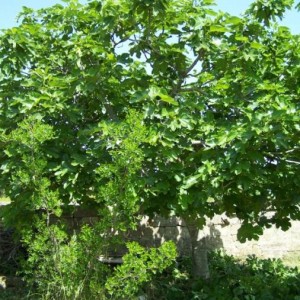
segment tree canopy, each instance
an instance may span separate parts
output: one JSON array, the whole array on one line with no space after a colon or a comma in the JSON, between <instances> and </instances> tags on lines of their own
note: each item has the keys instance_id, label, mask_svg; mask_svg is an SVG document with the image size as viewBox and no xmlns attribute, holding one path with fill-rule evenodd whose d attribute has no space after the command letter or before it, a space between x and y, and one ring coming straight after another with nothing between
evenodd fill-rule
<instances>
[{"instance_id":1,"label":"tree canopy","mask_svg":"<svg viewBox=\"0 0 300 300\"><path fill-rule=\"evenodd\" d=\"M285 230L289 228L292 219L299 219L300 163L299 87L300 81L300 36L291 34L288 28L278 24L278 20L295 2L291 0L255 0L243 16L235 16L213 9L214 0L151 0L89 1L85 6L71 0L64 6L60 4L36 11L26 7L21 14L19 26L3 31L0 38L0 187L12 201L7 210L5 218L21 230L35 225L36 211L41 211L48 218L71 209L70 203L94 209L113 226L127 229L139 214L173 214L197 220L199 226L204 224L205 218L218 214L235 215L243 221L238 235L242 241L248 238L258 238L263 228L275 224ZM269 210L275 212L270 218L264 214Z\"/></svg>"}]
</instances>

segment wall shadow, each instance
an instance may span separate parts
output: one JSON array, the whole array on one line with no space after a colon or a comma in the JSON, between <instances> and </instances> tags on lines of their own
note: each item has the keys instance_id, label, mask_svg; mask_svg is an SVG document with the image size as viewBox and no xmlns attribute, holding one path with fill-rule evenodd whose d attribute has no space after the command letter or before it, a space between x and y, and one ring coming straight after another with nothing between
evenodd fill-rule
<instances>
[{"instance_id":1,"label":"wall shadow","mask_svg":"<svg viewBox=\"0 0 300 300\"><path fill-rule=\"evenodd\" d=\"M158 247L166 241L172 241L176 244L179 257L187 256L191 256L192 247L191 238L187 227L183 220L177 217L163 218L159 216L152 218L144 216L140 223L137 230L128 232L123 238L125 242L135 241L147 248L154 247ZM210 251L223 248L223 243L220 232L213 223L209 223L201 230L199 230L198 239L198 244L203 246L199 247ZM118 249L117 252L110 254L120 256L127 252L125 247L121 249Z\"/></svg>"}]
</instances>

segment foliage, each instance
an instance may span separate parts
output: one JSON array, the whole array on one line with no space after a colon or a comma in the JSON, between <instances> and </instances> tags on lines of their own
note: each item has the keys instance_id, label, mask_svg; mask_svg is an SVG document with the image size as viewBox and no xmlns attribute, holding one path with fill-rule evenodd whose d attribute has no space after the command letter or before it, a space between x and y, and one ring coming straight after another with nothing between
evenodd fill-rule
<instances>
[{"instance_id":1,"label":"foliage","mask_svg":"<svg viewBox=\"0 0 300 300\"><path fill-rule=\"evenodd\" d=\"M83 258L82 242L78 247L67 227L53 227L50 220L71 212L76 206L93 209L101 219L97 231L105 244L113 237L112 231L123 232L135 226L139 214L173 214L194 220L199 226L205 224L205 218L219 213L234 214L243 221L238 235L240 240L258 239L264 228L274 224L284 230L289 228L292 220L300 219L299 203L300 191L299 63L300 59L299 36L291 34L288 28L278 25L277 21L292 4L293 0L256 0L244 15L239 17L216 11L211 8L214 1L172 0L143 1L139 0L101 1L91 0L84 6L73 0L67 0L65 6L59 5L36 11L25 7L20 15L20 25L4 31L0 37L0 189L11 200L11 204L5 208L4 219L7 225L14 226L28 247L32 269L39 274L41 288L47 280L43 266L34 270L44 243L80 265L77 273L88 263ZM68 264L53 264L49 277L58 282L62 272L62 283L70 286L71 291L77 295L71 279L65 274ZM51 251L44 253L48 266L56 257ZM270 210L275 213L270 217L265 213ZM62 296L68 297L68 291L63 290Z\"/></svg>"},{"instance_id":2,"label":"foliage","mask_svg":"<svg viewBox=\"0 0 300 300\"><path fill-rule=\"evenodd\" d=\"M170 269L168 273L163 274L163 276L154 279L148 287L147 293L148 299L156 299L165 300L172 299L189 300L193 299L220 300L228 299L243 300L291 299L295 300L299 299L300 274L298 268L290 268L284 265L280 259L259 259L254 256L250 256L243 262L236 259L221 252L211 252L209 255L209 264L211 275L210 280L200 280L195 283L189 275L190 269L187 259L178 264L177 268Z\"/></svg>"},{"instance_id":3,"label":"foliage","mask_svg":"<svg viewBox=\"0 0 300 300\"><path fill-rule=\"evenodd\" d=\"M193 289L194 282L192 278L191 272L192 268L192 262L191 257L181 257L176 260L176 264L166 269L163 273L158 276L155 276L148 285L144 287L144 293L147 299L159 299L163 300L170 299L174 300L191 299L193 296L194 287Z\"/></svg>"},{"instance_id":4,"label":"foliage","mask_svg":"<svg viewBox=\"0 0 300 300\"><path fill-rule=\"evenodd\" d=\"M249 256L243 264L230 256L218 253L216 254L212 253L210 262L212 279L209 284L203 282L196 288L200 291L195 293L194 299L244 299L248 300L263 299L299 299L299 292L300 274L297 268L291 268L284 266L280 260L272 259L259 259L254 256Z\"/></svg>"},{"instance_id":5,"label":"foliage","mask_svg":"<svg viewBox=\"0 0 300 300\"><path fill-rule=\"evenodd\" d=\"M109 267L99 262L98 259L99 255L107 251L103 239L99 234L97 226L92 227L83 227L79 234L73 234L70 239L66 235L57 225L52 225L45 230L41 225L41 232L37 233L34 239L29 235L25 240L28 244L29 257L25 264L25 277L31 285L32 292L30 296L45 299L129 299L134 298L145 284L150 282L157 275L173 264L177 255L175 245L171 242L167 242L158 248L145 249L138 244L134 242L127 244L129 251L123 258L123 264L115 269L112 275L110 275L112 271Z\"/></svg>"},{"instance_id":6,"label":"foliage","mask_svg":"<svg viewBox=\"0 0 300 300\"><path fill-rule=\"evenodd\" d=\"M124 220L139 212L157 212L165 214L173 210L177 215L191 214L198 219L221 212L234 213L243 221L240 238L258 238L264 227L273 223L285 230L290 227L290 220L299 218L299 109L298 69L299 53L299 36L291 34L288 28L279 25L275 22L294 1L255 1L243 17L232 16L209 8L213 1L162 1L144 2L143 1L90 1L84 6L75 1L68 1L66 6L58 5L35 12L26 7L20 15L20 26L4 31L1 37L0 123L1 133L1 188L14 202L9 208L21 223L31 223L31 216L36 209L46 209L49 214L58 214L69 209L70 200L83 206L106 207L112 202L117 205L113 214ZM271 218L264 217L264 213L272 208L276 214ZM109 214L105 208L101 215Z\"/></svg>"},{"instance_id":7,"label":"foliage","mask_svg":"<svg viewBox=\"0 0 300 300\"><path fill-rule=\"evenodd\" d=\"M8 219L12 217L14 221L10 225L20 231L26 229L27 225L31 226L36 211L44 211L48 223L51 214L58 216L62 213L60 207L61 203L58 198L57 192L49 189L51 183L50 179L46 177L45 170L47 163L47 159L41 145L45 144L45 142L54 138L51 125L44 124L38 119L37 120L32 115L18 124L18 128L10 132L10 134L1 136L3 142L9 144L5 151L6 155L11 158L2 167L3 173L7 173L11 166L14 171L10 179L11 188L7 194L14 201L16 201L15 205L5 206L3 215ZM22 208L29 213L27 215L23 214ZM19 161L13 162L14 158Z\"/></svg>"},{"instance_id":8,"label":"foliage","mask_svg":"<svg viewBox=\"0 0 300 300\"><path fill-rule=\"evenodd\" d=\"M299 300L300 273L298 269L286 267L279 259L261 259L251 256L242 262L221 252L211 252L209 256L209 263L211 271L211 278L208 280L200 280L196 283L190 278L191 264L190 258L184 258L166 269L162 273L150 274L151 280L139 285L138 292L139 295L145 295L146 299L173 300L189 300L193 299L220 300L234 299L239 300L258 300L284 299ZM122 298L129 299L136 299L136 294L132 298L127 294L121 294L121 286L125 287L124 281L125 276L119 276L122 272L121 270L116 277L110 277L109 283L116 286L117 290L112 299L118 299ZM23 299L24 291L4 291L0 295L0 299L16 299L17 294L19 299ZM29 299L41 299L40 295L31 294ZM148 252L138 246L132 245L136 250L138 247L144 255ZM139 260L143 269L146 268L146 261ZM98 295L98 299L110 299L109 293L106 298ZM126 281L128 285L133 284L132 288L136 282ZM135 250L127 256L133 258ZM117 285L117 278L121 279L118 283L122 286ZM95 299L89 294L90 299ZM133 274L131 269L129 276ZM62 286L59 283L58 289ZM130 266L125 266L128 270ZM127 276L124 271L123 275ZM83 295L81 299L85 299Z\"/></svg>"},{"instance_id":9,"label":"foliage","mask_svg":"<svg viewBox=\"0 0 300 300\"><path fill-rule=\"evenodd\" d=\"M86 226L82 228L80 233L75 233L69 237L66 234L58 225L52 225L46 228L42 224L38 232L26 236L24 241L28 248L29 256L24 265L24 275L31 287L31 296L40 299L100 299L104 298L104 287L105 279L109 271L108 267L100 263L97 258L104 248L102 238L97 234L97 230Z\"/></svg>"},{"instance_id":10,"label":"foliage","mask_svg":"<svg viewBox=\"0 0 300 300\"><path fill-rule=\"evenodd\" d=\"M132 299L140 292L142 287L147 283L149 284L153 278L173 264L177 255L175 246L173 242L167 242L158 248L151 248L150 250L146 250L135 242L126 244L130 252L123 257L123 264L117 268L113 276L107 279L106 286L108 292L112 297L112 299Z\"/></svg>"}]
</instances>

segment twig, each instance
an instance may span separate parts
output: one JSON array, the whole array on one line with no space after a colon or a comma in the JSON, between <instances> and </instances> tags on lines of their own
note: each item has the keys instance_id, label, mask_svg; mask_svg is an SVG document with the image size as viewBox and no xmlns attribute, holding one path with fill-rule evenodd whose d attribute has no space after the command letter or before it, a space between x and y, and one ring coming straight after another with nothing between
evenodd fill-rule
<instances>
[{"instance_id":1,"label":"twig","mask_svg":"<svg viewBox=\"0 0 300 300\"><path fill-rule=\"evenodd\" d=\"M292 160L285 159L281 159L287 162L300 165L300 162Z\"/></svg>"},{"instance_id":2,"label":"twig","mask_svg":"<svg viewBox=\"0 0 300 300\"><path fill-rule=\"evenodd\" d=\"M199 54L190 66L184 73L185 75L184 74L185 78L192 70L200 60L201 56L200 54Z\"/></svg>"}]
</instances>

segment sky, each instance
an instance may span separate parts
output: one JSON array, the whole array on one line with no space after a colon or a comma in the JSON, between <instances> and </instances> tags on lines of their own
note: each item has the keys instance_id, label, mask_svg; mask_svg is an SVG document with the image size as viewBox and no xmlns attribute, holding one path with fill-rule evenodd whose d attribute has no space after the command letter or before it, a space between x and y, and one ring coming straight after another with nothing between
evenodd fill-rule
<instances>
[{"instance_id":1,"label":"sky","mask_svg":"<svg viewBox=\"0 0 300 300\"><path fill-rule=\"evenodd\" d=\"M58 3L63 3L59 0L2 0L0 3L0 29L10 28L17 25L16 21L16 17L21 10L23 5L24 6L30 7L35 9L47 7L51 6ZM223 10L235 15L238 15L244 11L248 7L252 0L216 0L219 9ZM300 21L299 23L300 12L290 11L286 16L282 23L283 25L287 26L291 29L292 33L300 33ZM82 0L79 2L87 2L86 0Z\"/></svg>"}]
</instances>

